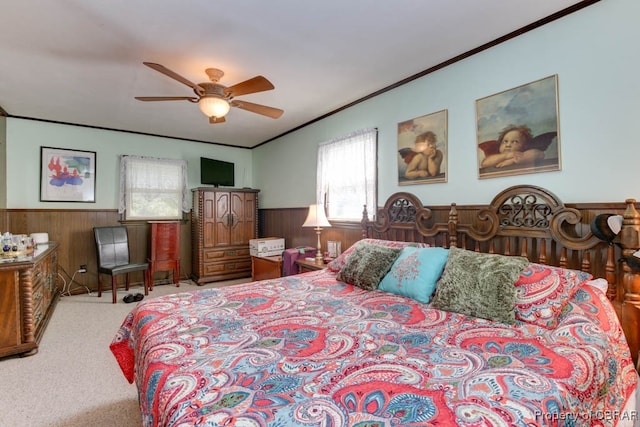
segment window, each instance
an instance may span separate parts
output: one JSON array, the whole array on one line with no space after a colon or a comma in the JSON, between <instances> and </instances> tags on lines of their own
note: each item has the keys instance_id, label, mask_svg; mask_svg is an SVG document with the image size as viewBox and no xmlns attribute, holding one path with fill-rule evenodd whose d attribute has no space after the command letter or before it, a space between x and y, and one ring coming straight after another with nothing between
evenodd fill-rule
<instances>
[{"instance_id":1,"label":"window","mask_svg":"<svg viewBox=\"0 0 640 427\"><path fill-rule=\"evenodd\" d=\"M126 220L157 219L182 219L182 212L188 212L190 208L189 204L187 186L187 168L186 161L180 160L132 156L122 156L120 166L120 195L119 210Z\"/></svg>"},{"instance_id":2,"label":"window","mask_svg":"<svg viewBox=\"0 0 640 427\"><path fill-rule=\"evenodd\" d=\"M374 216L377 208L376 196L377 188L376 174L377 170L377 129L365 129L321 144L318 149L317 190L317 204L326 204L328 219L341 220L361 221L365 204L371 220Z\"/></svg>"}]
</instances>

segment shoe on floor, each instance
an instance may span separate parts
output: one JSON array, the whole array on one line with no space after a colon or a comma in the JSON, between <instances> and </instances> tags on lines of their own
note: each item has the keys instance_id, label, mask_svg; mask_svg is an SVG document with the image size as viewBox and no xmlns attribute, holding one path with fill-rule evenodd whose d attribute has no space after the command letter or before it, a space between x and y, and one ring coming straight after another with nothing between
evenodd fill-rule
<instances>
[{"instance_id":1,"label":"shoe on floor","mask_svg":"<svg viewBox=\"0 0 640 427\"><path fill-rule=\"evenodd\" d=\"M123 299L123 300L125 303L129 303L134 302L135 298L136 297L132 294L127 294Z\"/></svg>"},{"instance_id":2,"label":"shoe on floor","mask_svg":"<svg viewBox=\"0 0 640 427\"><path fill-rule=\"evenodd\" d=\"M140 293L136 293L133 297L133 300L137 302L137 301L141 301L144 297L144 295Z\"/></svg>"}]
</instances>

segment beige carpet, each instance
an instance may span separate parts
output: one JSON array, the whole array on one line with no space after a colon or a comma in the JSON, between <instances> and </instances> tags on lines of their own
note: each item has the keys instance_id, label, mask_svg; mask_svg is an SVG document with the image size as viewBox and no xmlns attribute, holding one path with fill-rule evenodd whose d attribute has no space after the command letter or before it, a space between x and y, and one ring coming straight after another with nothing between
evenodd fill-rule
<instances>
[{"instance_id":1,"label":"beige carpet","mask_svg":"<svg viewBox=\"0 0 640 427\"><path fill-rule=\"evenodd\" d=\"M140 427L141 415L138 407L136 386L126 381L109 349L109 345L122 321L136 303L124 304L121 298L128 293L119 289L117 304L111 304L111 292L105 292L100 299L96 293L61 297L40 344L38 353L29 357L13 357L0 360L0 427L87 427L115 426L122 427ZM213 283L203 286L197 286L192 282L183 280L179 288L169 284L155 287L147 298L178 292L243 283L251 279L239 279L231 281ZM142 287L132 287L130 293L142 293Z\"/></svg>"}]
</instances>

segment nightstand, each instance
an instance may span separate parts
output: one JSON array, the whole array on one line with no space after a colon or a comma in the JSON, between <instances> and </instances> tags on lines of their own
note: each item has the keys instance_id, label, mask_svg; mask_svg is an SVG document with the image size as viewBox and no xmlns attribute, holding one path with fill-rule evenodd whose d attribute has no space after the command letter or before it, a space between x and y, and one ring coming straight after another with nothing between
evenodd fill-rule
<instances>
[{"instance_id":1,"label":"nightstand","mask_svg":"<svg viewBox=\"0 0 640 427\"><path fill-rule=\"evenodd\" d=\"M278 278L282 277L282 256L261 257L251 256L252 268L252 280L254 281Z\"/></svg>"},{"instance_id":2,"label":"nightstand","mask_svg":"<svg viewBox=\"0 0 640 427\"><path fill-rule=\"evenodd\" d=\"M320 270L326 268L326 264L323 262L317 262L316 260L310 261L304 258L295 261L298 266L300 274L301 273L312 271Z\"/></svg>"}]
</instances>

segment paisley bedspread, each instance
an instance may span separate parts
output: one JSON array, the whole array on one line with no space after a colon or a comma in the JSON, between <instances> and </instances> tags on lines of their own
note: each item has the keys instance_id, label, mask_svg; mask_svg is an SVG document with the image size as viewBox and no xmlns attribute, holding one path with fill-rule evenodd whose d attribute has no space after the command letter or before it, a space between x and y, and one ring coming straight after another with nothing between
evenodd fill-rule
<instances>
[{"instance_id":1,"label":"paisley bedspread","mask_svg":"<svg viewBox=\"0 0 640 427\"><path fill-rule=\"evenodd\" d=\"M564 309L558 328L551 330L520 322L513 326L438 310L408 298L379 291L367 291L335 280L335 273L320 271L217 289L206 289L146 299L138 304L126 318L110 347L128 380L137 384L144 426L457 426L534 426L539 425L614 426L628 397L636 385L637 378L618 319L603 293L587 285L579 289Z\"/></svg>"}]
</instances>

